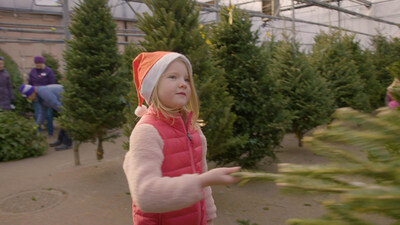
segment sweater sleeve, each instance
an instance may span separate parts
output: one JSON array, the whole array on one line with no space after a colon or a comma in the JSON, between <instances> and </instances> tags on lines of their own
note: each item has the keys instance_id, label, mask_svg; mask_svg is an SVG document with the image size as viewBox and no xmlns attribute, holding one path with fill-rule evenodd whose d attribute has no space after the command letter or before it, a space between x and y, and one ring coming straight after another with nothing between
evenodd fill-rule
<instances>
[{"instance_id":1,"label":"sweater sleeve","mask_svg":"<svg viewBox=\"0 0 400 225\"><path fill-rule=\"evenodd\" d=\"M187 174L177 177L163 177L161 168L164 157L162 152L163 146L163 142L158 132L153 126L147 124L143 124L136 127L132 132L130 139L130 145L129 150L125 156L123 167L128 183L132 199L138 208L145 212L152 213L159 213L178 210L189 206L202 199L201 185L198 178L199 174Z\"/></svg>"},{"instance_id":2,"label":"sweater sleeve","mask_svg":"<svg viewBox=\"0 0 400 225\"><path fill-rule=\"evenodd\" d=\"M204 188L205 199L206 211L206 216L208 221L215 219L217 217L216 212L217 209L216 208L212 194L212 190L210 186ZM208 171L207 158L206 160L207 150L207 143L206 138L200 129L200 135L202 143L203 155L202 163L203 173Z\"/></svg>"}]
</instances>

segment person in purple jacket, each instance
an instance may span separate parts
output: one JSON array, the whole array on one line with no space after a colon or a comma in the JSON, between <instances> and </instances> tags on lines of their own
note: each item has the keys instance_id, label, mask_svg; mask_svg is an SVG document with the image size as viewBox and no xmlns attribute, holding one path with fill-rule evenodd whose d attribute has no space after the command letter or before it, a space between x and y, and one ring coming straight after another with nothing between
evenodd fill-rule
<instances>
[{"instance_id":1,"label":"person in purple jacket","mask_svg":"<svg viewBox=\"0 0 400 225\"><path fill-rule=\"evenodd\" d=\"M40 56L35 56L34 58L35 68L32 68L32 69L29 74L28 84L32 85L33 86L45 86L51 84L56 84L56 79L53 70L44 64L46 62L45 61L44 57ZM46 118L47 122L47 128L48 134L49 136L53 136L53 120L52 109L50 106L48 109ZM40 113L40 107L39 103L36 99L34 102L33 100L35 120L36 119Z\"/></svg>"},{"instance_id":2,"label":"person in purple jacket","mask_svg":"<svg viewBox=\"0 0 400 225\"><path fill-rule=\"evenodd\" d=\"M36 124L40 126L43 122L48 108L52 108L57 111L61 112L62 103L61 102L61 97L60 93L63 92L63 85L55 84L43 86L32 86L28 84L22 84L19 89L22 96L32 101L37 100L41 109L40 113L36 119ZM72 148L72 140L64 129L60 129L58 136L58 138L56 142L50 144L50 147L55 147L56 151L64 150Z\"/></svg>"},{"instance_id":3,"label":"person in purple jacket","mask_svg":"<svg viewBox=\"0 0 400 225\"><path fill-rule=\"evenodd\" d=\"M8 72L5 70L4 65L4 58L0 56L0 111L3 110L10 110L12 109L12 105L14 101L14 95L13 95L11 79Z\"/></svg>"}]
</instances>

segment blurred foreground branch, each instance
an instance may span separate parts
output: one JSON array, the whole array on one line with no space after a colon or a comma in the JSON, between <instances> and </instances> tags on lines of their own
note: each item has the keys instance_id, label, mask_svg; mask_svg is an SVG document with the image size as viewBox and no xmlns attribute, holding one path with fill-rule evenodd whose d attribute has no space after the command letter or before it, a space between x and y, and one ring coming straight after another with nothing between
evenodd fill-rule
<instances>
[{"instance_id":1,"label":"blurred foreground branch","mask_svg":"<svg viewBox=\"0 0 400 225\"><path fill-rule=\"evenodd\" d=\"M363 224L377 224L370 221L368 214L378 215L389 224L400 224L400 110L394 110L385 107L379 109L376 116L365 114L349 108L342 108L337 110L334 115L335 120L325 129L316 130L311 137L306 137L304 142L308 148L316 154L328 158L331 162L321 165L309 165L279 164L278 174L245 172L239 172L234 175L243 178L241 184L254 179L272 181L288 190L299 190L311 192L320 192L337 193L340 197L322 203L327 210L326 214L318 219L291 219L286 222L289 224L298 225Z\"/></svg>"}]
</instances>

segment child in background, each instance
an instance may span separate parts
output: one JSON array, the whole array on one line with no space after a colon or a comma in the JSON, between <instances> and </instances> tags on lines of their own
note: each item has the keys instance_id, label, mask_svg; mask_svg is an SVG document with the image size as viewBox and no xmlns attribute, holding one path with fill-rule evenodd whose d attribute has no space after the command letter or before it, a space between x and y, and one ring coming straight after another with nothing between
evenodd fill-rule
<instances>
[{"instance_id":1,"label":"child in background","mask_svg":"<svg viewBox=\"0 0 400 225\"><path fill-rule=\"evenodd\" d=\"M387 95L386 95L388 106L393 109L397 107L400 104L395 100L393 99L390 93L395 86L399 86L400 89L400 81L396 78L395 78L391 85L387 88Z\"/></svg>"},{"instance_id":2,"label":"child in background","mask_svg":"<svg viewBox=\"0 0 400 225\"><path fill-rule=\"evenodd\" d=\"M209 225L213 224L212 220L216 217L216 209L212 195L210 185L229 185L237 182L241 179L234 177L229 174L239 171L240 167L226 168L217 168L207 172L206 154L207 150L206 139L197 122L199 114L199 104L193 80L191 64L185 56L174 52L146 52L138 55L133 62L134 77L138 98L138 107L134 113L141 118L134 128L130 137L130 148L125 157L123 166L128 182L133 202L133 225L161 224L166 225ZM149 106L148 110L142 103L144 99Z\"/></svg>"}]
</instances>

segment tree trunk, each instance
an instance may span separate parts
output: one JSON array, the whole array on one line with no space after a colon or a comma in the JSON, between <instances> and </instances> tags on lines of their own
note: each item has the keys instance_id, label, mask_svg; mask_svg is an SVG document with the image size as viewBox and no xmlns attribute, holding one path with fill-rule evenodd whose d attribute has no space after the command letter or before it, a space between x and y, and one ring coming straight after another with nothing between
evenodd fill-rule
<instances>
[{"instance_id":1,"label":"tree trunk","mask_svg":"<svg viewBox=\"0 0 400 225\"><path fill-rule=\"evenodd\" d=\"M300 132L297 134L296 135L298 139L298 146L301 147L303 146L302 141L304 134Z\"/></svg>"},{"instance_id":2,"label":"tree trunk","mask_svg":"<svg viewBox=\"0 0 400 225\"><path fill-rule=\"evenodd\" d=\"M78 166L80 165L80 161L79 150L80 143L77 142L79 141L75 141L74 144L74 155L75 165Z\"/></svg>"},{"instance_id":3,"label":"tree trunk","mask_svg":"<svg viewBox=\"0 0 400 225\"><path fill-rule=\"evenodd\" d=\"M97 159L99 160L103 159L104 150L102 145L103 139L102 141L102 137L98 137L98 141L97 152Z\"/></svg>"}]
</instances>

